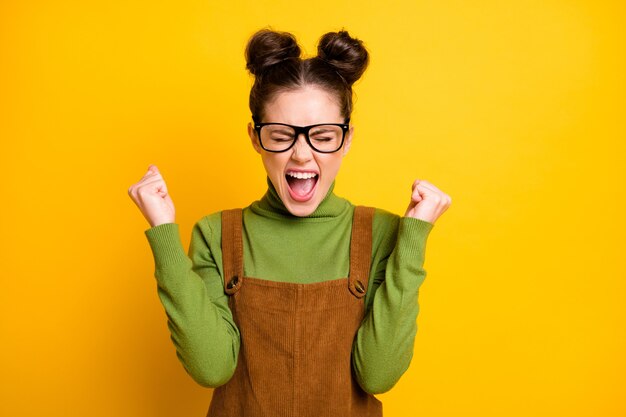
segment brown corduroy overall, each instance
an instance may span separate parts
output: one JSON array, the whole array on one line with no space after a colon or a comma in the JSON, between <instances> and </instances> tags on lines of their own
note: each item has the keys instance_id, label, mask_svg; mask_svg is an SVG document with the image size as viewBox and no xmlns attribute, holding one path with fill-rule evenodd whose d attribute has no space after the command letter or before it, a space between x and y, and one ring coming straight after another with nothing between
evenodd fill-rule
<instances>
[{"instance_id":1,"label":"brown corduroy overall","mask_svg":"<svg viewBox=\"0 0 626 417\"><path fill-rule=\"evenodd\" d=\"M306 284L273 281L243 276L242 208L223 210L222 215L222 250L225 291L229 296L229 306L242 337L237 365L233 376L227 383L215 389L206 417L382 417L382 403L373 395L362 390L354 376L351 360L353 341L365 313L364 296L367 291L371 258L373 207L355 206L350 245L350 277Z\"/></svg>"}]
</instances>

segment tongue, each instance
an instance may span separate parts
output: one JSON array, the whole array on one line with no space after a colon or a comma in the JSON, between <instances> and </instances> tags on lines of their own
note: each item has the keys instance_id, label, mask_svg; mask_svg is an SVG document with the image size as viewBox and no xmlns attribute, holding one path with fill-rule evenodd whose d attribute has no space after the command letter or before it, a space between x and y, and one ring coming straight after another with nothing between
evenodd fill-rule
<instances>
[{"instance_id":1,"label":"tongue","mask_svg":"<svg viewBox=\"0 0 626 417\"><path fill-rule=\"evenodd\" d=\"M310 192L314 186L317 178L302 179L292 178L288 178L288 182L290 186L294 193L300 196L304 196Z\"/></svg>"}]
</instances>

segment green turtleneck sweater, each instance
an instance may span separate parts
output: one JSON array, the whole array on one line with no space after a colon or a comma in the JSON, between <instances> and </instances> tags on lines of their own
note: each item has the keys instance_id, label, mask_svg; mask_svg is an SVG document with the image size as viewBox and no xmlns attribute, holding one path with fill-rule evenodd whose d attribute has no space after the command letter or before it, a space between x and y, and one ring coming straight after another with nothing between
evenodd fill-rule
<instances>
[{"instance_id":1,"label":"green turtleneck sweater","mask_svg":"<svg viewBox=\"0 0 626 417\"><path fill-rule=\"evenodd\" d=\"M167 315L168 325L177 356L187 372L201 386L214 388L226 383L235 371L240 345L240 334L229 308L222 275L221 230L221 211L203 216L193 227L188 254L183 248L177 223L165 223L145 230L154 258L158 295ZM367 392L374 394L389 391L408 368L413 355L414 340L417 332L418 299L419 289L426 276L423 266L427 237L434 225L424 220L400 216L377 208L373 219L373 241L369 287L365 298L366 314L354 339L352 361L358 383ZM349 272L349 247L354 205L333 193L334 181L319 207L308 217L296 217L287 210L268 177L268 189L264 196L243 209L244 275L270 280L303 283L310 283L347 277Z\"/></svg>"}]
</instances>

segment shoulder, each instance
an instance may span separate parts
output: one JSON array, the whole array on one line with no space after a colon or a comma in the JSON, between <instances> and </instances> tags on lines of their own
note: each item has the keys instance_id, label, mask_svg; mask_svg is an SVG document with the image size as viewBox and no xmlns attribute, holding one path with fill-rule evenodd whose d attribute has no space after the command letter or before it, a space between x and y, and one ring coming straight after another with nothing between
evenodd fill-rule
<instances>
[{"instance_id":1,"label":"shoulder","mask_svg":"<svg viewBox=\"0 0 626 417\"><path fill-rule=\"evenodd\" d=\"M194 228L200 231L204 234L208 241L218 239L218 241L221 237L222 221L222 213L229 210L225 209L206 214L195 222ZM244 214L248 210L250 206L244 208L240 208Z\"/></svg>"},{"instance_id":2,"label":"shoulder","mask_svg":"<svg viewBox=\"0 0 626 417\"><path fill-rule=\"evenodd\" d=\"M200 222L202 222L208 227L209 227L214 230L218 228L218 226L221 230L221 224L222 214L224 210L220 210L206 215L200 219Z\"/></svg>"},{"instance_id":3,"label":"shoulder","mask_svg":"<svg viewBox=\"0 0 626 417\"><path fill-rule=\"evenodd\" d=\"M206 241L210 244L213 240L221 238L221 217L223 209L203 216L196 221L193 228L195 234L199 234L203 236Z\"/></svg>"},{"instance_id":4,"label":"shoulder","mask_svg":"<svg viewBox=\"0 0 626 417\"><path fill-rule=\"evenodd\" d=\"M380 251L387 252L391 251L395 245L399 225L401 217L398 215L382 208L374 207L375 210L372 227L372 249L374 254Z\"/></svg>"},{"instance_id":5,"label":"shoulder","mask_svg":"<svg viewBox=\"0 0 626 417\"><path fill-rule=\"evenodd\" d=\"M375 208L375 213L373 223L373 235L387 236L396 234L400 220L400 216L396 214L381 208Z\"/></svg>"}]
</instances>

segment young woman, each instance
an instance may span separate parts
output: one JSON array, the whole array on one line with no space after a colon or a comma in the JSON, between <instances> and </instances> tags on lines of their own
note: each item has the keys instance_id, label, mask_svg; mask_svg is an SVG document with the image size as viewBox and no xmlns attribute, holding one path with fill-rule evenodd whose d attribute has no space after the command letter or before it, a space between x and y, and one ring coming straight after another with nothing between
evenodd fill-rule
<instances>
[{"instance_id":1,"label":"young woman","mask_svg":"<svg viewBox=\"0 0 626 417\"><path fill-rule=\"evenodd\" d=\"M364 44L344 31L326 33L319 41L317 57L301 59L299 46L292 34L264 29L252 35L246 49L247 68L255 77L249 100L252 120L247 129L254 150L259 153L266 171L268 189L264 196L243 209L229 209L206 215L194 225L188 255L182 247L173 204L161 173L153 164L139 182L130 187L129 194L151 225L145 232L154 256L158 294L167 314L168 326L179 360L193 379L203 386L215 388L207 416L382 416L382 403L373 395L390 390L410 365L417 328L418 292L427 272L423 269L426 240L437 219L451 205L451 198L425 179L413 181L411 200L403 217L378 208L356 206L334 193L335 178L353 140L354 127L350 123L353 83L359 79L370 62Z\"/></svg>"}]
</instances>

